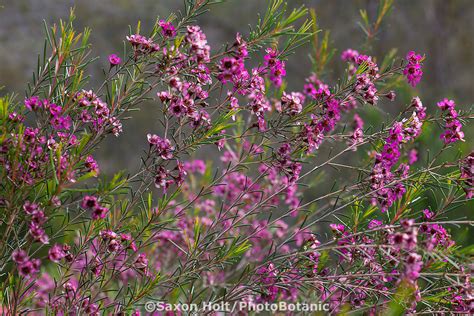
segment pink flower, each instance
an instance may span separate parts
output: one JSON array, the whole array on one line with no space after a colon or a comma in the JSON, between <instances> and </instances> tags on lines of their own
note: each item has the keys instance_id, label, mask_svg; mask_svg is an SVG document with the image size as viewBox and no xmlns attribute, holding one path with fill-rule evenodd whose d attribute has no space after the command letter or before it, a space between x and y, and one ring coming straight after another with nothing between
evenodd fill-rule
<instances>
[{"instance_id":1,"label":"pink flower","mask_svg":"<svg viewBox=\"0 0 474 316\"><path fill-rule=\"evenodd\" d=\"M92 213L92 218L93 220L104 219L106 216L109 210L108 208L101 206L96 206Z\"/></svg>"},{"instance_id":2,"label":"pink flower","mask_svg":"<svg viewBox=\"0 0 474 316\"><path fill-rule=\"evenodd\" d=\"M126 37L126 38L130 43L132 46L137 47L141 45L145 45L149 44L147 38L139 34L134 34L132 35Z\"/></svg>"},{"instance_id":3,"label":"pink flower","mask_svg":"<svg viewBox=\"0 0 474 316\"><path fill-rule=\"evenodd\" d=\"M239 59L232 57L225 57L220 60L218 67L219 71L218 77L217 75L218 80L225 84L229 81L233 82L236 86L238 84L241 78L249 76L245 68L244 64L243 59Z\"/></svg>"},{"instance_id":4,"label":"pink flower","mask_svg":"<svg viewBox=\"0 0 474 316\"><path fill-rule=\"evenodd\" d=\"M243 40L240 33L237 33L236 35L236 39L234 43L234 45L236 48L237 52L237 56L240 58L246 58L248 55L247 43Z\"/></svg>"},{"instance_id":5,"label":"pink flower","mask_svg":"<svg viewBox=\"0 0 474 316\"><path fill-rule=\"evenodd\" d=\"M90 154L86 159L84 164L88 172L91 172L95 174L93 175L97 177L97 176L99 173L99 168L98 164Z\"/></svg>"},{"instance_id":6,"label":"pink flower","mask_svg":"<svg viewBox=\"0 0 474 316\"><path fill-rule=\"evenodd\" d=\"M21 249L17 249L13 251L12 256L12 260L18 264L22 263L28 260L29 258L26 252L27 251L25 251Z\"/></svg>"},{"instance_id":7,"label":"pink flower","mask_svg":"<svg viewBox=\"0 0 474 316\"><path fill-rule=\"evenodd\" d=\"M209 62L210 58L210 46L208 45L206 35L202 31L199 26L194 25L187 27L187 33L185 37L185 41L190 44L190 49L191 59L196 61L200 63L203 62Z\"/></svg>"},{"instance_id":8,"label":"pink flower","mask_svg":"<svg viewBox=\"0 0 474 316\"><path fill-rule=\"evenodd\" d=\"M405 272L404 274L408 281L410 282L414 282L419 278L421 269L423 265L422 258L421 256L415 253L410 253L406 261L405 266Z\"/></svg>"},{"instance_id":9,"label":"pink flower","mask_svg":"<svg viewBox=\"0 0 474 316\"><path fill-rule=\"evenodd\" d=\"M28 277L38 272L40 267L40 260L38 259L30 259L25 251L20 249L16 249L12 254L12 259L17 265L18 271L21 276Z\"/></svg>"},{"instance_id":10,"label":"pink flower","mask_svg":"<svg viewBox=\"0 0 474 316\"><path fill-rule=\"evenodd\" d=\"M57 263L66 256L66 254L63 250L63 248L61 245L57 244L54 245L54 246L50 248L48 252L48 256L49 260L53 261L53 262Z\"/></svg>"},{"instance_id":11,"label":"pink flower","mask_svg":"<svg viewBox=\"0 0 474 316\"><path fill-rule=\"evenodd\" d=\"M24 121L24 117L21 115L15 112L11 112L8 117L12 122L22 122Z\"/></svg>"},{"instance_id":12,"label":"pink flower","mask_svg":"<svg viewBox=\"0 0 474 316\"><path fill-rule=\"evenodd\" d=\"M120 234L121 242L123 243L128 242L130 243L128 247L129 248L134 251L138 251L136 250L138 249L134 241L132 241L132 237L131 234L122 233Z\"/></svg>"},{"instance_id":13,"label":"pink flower","mask_svg":"<svg viewBox=\"0 0 474 316\"><path fill-rule=\"evenodd\" d=\"M131 35L126 37L126 38L133 47L135 52L135 59L139 55L144 55L156 52L159 50L159 45L154 43L152 39L151 38L147 38L139 34L135 34Z\"/></svg>"},{"instance_id":14,"label":"pink flower","mask_svg":"<svg viewBox=\"0 0 474 316\"><path fill-rule=\"evenodd\" d=\"M408 62L403 71L403 73L407 78L408 82L414 87L419 83L423 74L421 64L424 58L420 55L417 54L413 51L411 51L407 54L406 58Z\"/></svg>"},{"instance_id":15,"label":"pink flower","mask_svg":"<svg viewBox=\"0 0 474 316\"><path fill-rule=\"evenodd\" d=\"M111 66L111 67L119 65L121 63L121 59L118 55L114 54L112 54L108 56L108 60Z\"/></svg>"},{"instance_id":16,"label":"pink flower","mask_svg":"<svg viewBox=\"0 0 474 316\"><path fill-rule=\"evenodd\" d=\"M81 205L81 207L85 209L93 209L97 207L99 205L98 202L97 198L93 196L84 196Z\"/></svg>"},{"instance_id":17,"label":"pink flower","mask_svg":"<svg viewBox=\"0 0 474 316\"><path fill-rule=\"evenodd\" d=\"M396 95L395 91L392 90L390 91L386 94L385 93L385 97L389 99L390 101L394 101L396 97Z\"/></svg>"},{"instance_id":18,"label":"pink flower","mask_svg":"<svg viewBox=\"0 0 474 316\"><path fill-rule=\"evenodd\" d=\"M455 109L455 102L452 100L444 99L437 104L440 109L445 112L444 121L445 119L445 130L440 137L446 145L459 141L464 141L464 134L461 130L462 126L461 122L457 119L458 115L457 111Z\"/></svg>"},{"instance_id":19,"label":"pink flower","mask_svg":"<svg viewBox=\"0 0 474 316\"><path fill-rule=\"evenodd\" d=\"M434 215L435 214L428 209L424 209L426 210L423 210L423 214L426 219L432 219Z\"/></svg>"},{"instance_id":20,"label":"pink flower","mask_svg":"<svg viewBox=\"0 0 474 316\"><path fill-rule=\"evenodd\" d=\"M29 109L30 110L35 111L42 107L43 106L43 102L37 96L33 96L25 100L25 107Z\"/></svg>"},{"instance_id":21,"label":"pink flower","mask_svg":"<svg viewBox=\"0 0 474 316\"><path fill-rule=\"evenodd\" d=\"M280 87L282 83L282 78L286 75L285 62L279 59L279 54L277 50L271 48L267 48L266 51L267 54L264 57L264 63L267 68L271 71L269 77L272 82L276 87Z\"/></svg>"},{"instance_id":22,"label":"pink flower","mask_svg":"<svg viewBox=\"0 0 474 316\"><path fill-rule=\"evenodd\" d=\"M450 100L446 98L441 101L437 103L437 106L443 111L450 110L454 110L455 106L455 102L452 100Z\"/></svg>"},{"instance_id":23,"label":"pink flower","mask_svg":"<svg viewBox=\"0 0 474 316\"><path fill-rule=\"evenodd\" d=\"M137 258L135 261L134 265L135 267L136 268L140 270L146 270L146 269L148 265L148 260L145 253L141 253Z\"/></svg>"},{"instance_id":24,"label":"pink flower","mask_svg":"<svg viewBox=\"0 0 474 316\"><path fill-rule=\"evenodd\" d=\"M72 120L70 116L66 115L67 116L57 116L52 118L50 122L54 129L59 130L69 130L72 125Z\"/></svg>"},{"instance_id":25,"label":"pink flower","mask_svg":"<svg viewBox=\"0 0 474 316\"><path fill-rule=\"evenodd\" d=\"M418 161L418 153L416 149L411 149L408 153L408 163L411 165Z\"/></svg>"},{"instance_id":26,"label":"pink flower","mask_svg":"<svg viewBox=\"0 0 474 316\"><path fill-rule=\"evenodd\" d=\"M26 201L24 205L23 204L23 209L27 215L32 215L39 211L39 205L35 203L31 203L30 201Z\"/></svg>"},{"instance_id":27,"label":"pink flower","mask_svg":"<svg viewBox=\"0 0 474 316\"><path fill-rule=\"evenodd\" d=\"M150 145L156 152L156 154L165 160L170 160L173 156L174 147L172 146L170 141L167 139L162 138L155 134L148 134L147 137L148 141Z\"/></svg>"},{"instance_id":28,"label":"pink flower","mask_svg":"<svg viewBox=\"0 0 474 316\"><path fill-rule=\"evenodd\" d=\"M42 243L43 244L48 244L49 242L49 238L46 234L44 230L39 224L32 222L31 222L29 226L29 232L35 241L38 241Z\"/></svg>"},{"instance_id":29,"label":"pink flower","mask_svg":"<svg viewBox=\"0 0 474 316\"><path fill-rule=\"evenodd\" d=\"M289 93L283 92L283 94L281 98L281 103L282 107L284 107L289 114L290 115L296 115L302 112L303 107L303 103L305 99L303 94L298 92L293 92Z\"/></svg>"},{"instance_id":30,"label":"pink flower","mask_svg":"<svg viewBox=\"0 0 474 316\"><path fill-rule=\"evenodd\" d=\"M187 172L204 174L206 170L206 165L204 161L202 160L194 160L192 161L188 161L183 163L184 167Z\"/></svg>"},{"instance_id":31,"label":"pink flower","mask_svg":"<svg viewBox=\"0 0 474 316\"><path fill-rule=\"evenodd\" d=\"M38 272L40 268L40 260L38 259L30 259L32 260L25 261L18 265L18 271L21 276L28 277Z\"/></svg>"},{"instance_id":32,"label":"pink flower","mask_svg":"<svg viewBox=\"0 0 474 316\"><path fill-rule=\"evenodd\" d=\"M381 226L382 225L382 221L376 220L374 219L369 222L368 227L369 229L373 229Z\"/></svg>"},{"instance_id":33,"label":"pink flower","mask_svg":"<svg viewBox=\"0 0 474 316\"><path fill-rule=\"evenodd\" d=\"M334 233L344 233L345 231L345 226L342 224L331 224L329 225L331 229Z\"/></svg>"},{"instance_id":34,"label":"pink flower","mask_svg":"<svg viewBox=\"0 0 474 316\"><path fill-rule=\"evenodd\" d=\"M54 117L58 116L60 115L62 111L62 107L53 103L51 104L49 104L49 108L50 114Z\"/></svg>"},{"instance_id":35,"label":"pink flower","mask_svg":"<svg viewBox=\"0 0 474 316\"><path fill-rule=\"evenodd\" d=\"M167 91L160 91L162 92L158 92L157 95L160 98L161 102L167 102L171 101L171 94Z\"/></svg>"},{"instance_id":36,"label":"pink flower","mask_svg":"<svg viewBox=\"0 0 474 316\"><path fill-rule=\"evenodd\" d=\"M422 120L426 118L426 107L424 107L419 97L414 97L411 102L411 106L415 109L415 112L419 119Z\"/></svg>"},{"instance_id":37,"label":"pink flower","mask_svg":"<svg viewBox=\"0 0 474 316\"><path fill-rule=\"evenodd\" d=\"M163 20L159 20L159 25L162 29L162 33L164 37L171 38L175 36L176 36L176 31L174 26L173 26L171 22L167 22Z\"/></svg>"},{"instance_id":38,"label":"pink flower","mask_svg":"<svg viewBox=\"0 0 474 316\"><path fill-rule=\"evenodd\" d=\"M359 55L358 51L351 49L346 49L341 55L341 59L344 61L353 62L351 63L356 63L357 59Z\"/></svg>"}]
</instances>

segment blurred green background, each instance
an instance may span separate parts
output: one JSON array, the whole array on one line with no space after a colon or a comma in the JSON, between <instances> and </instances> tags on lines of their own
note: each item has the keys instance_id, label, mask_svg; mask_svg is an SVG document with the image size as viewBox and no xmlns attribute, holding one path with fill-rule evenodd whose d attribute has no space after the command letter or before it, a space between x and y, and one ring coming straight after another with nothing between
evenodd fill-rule
<instances>
[{"instance_id":1,"label":"blurred green background","mask_svg":"<svg viewBox=\"0 0 474 316\"><path fill-rule=\"evenodd\" d=\"M474 0L400 0L395 2L392 12L386 19L369 53L377 57L379 61L393 48L398 48L398 57L403 57L410 49L426 55L423 80L415 89L402 89L396 102L379 105L384 111L397 114L414 95L419 95L430 111L436 110L436 102L445 97L453 98L461 109L471 108L474 97ZM149 30L158 16L165 18L172 12L183 8L183 1L175 0L68 0L0 0L0 87L4 86L0 93L18 92L19 100L23 98L26 85L36 65L37 55L43 48L43 18L50 24L67 18L71 7L75 7L77 28L92 27L92 56L101 57L91 69L90 89L103 79L101 68L107 66L108 53L121 53L124 39L128 32L128 25L134 27L139 19L142 23L142 30ZM359 9L366 8L373 19L378 5L378 0L288 0L290 8L304 5L315 9L322 29L331 31L330 42L338 50L323 79L330 84L334 84L346 65L340 61L339 56L344 49L351 48L364 52L365 36L359 26ZM133 113L134 120L124 123L124 133L118 138L109 138L101 147L98 158L102 171L108 173L123 169L133 172L139 165L139 158L146 145L146 133L159 130L156 107L158 103L150 102L141 106L141 111ZM248 25L255 25L259 13L265 12L267 0L229 0L224 3L212 7L210 12L200 17L198 23L203 28L213 49L217 51L224 42L232 43L236 32L248 33ZM287 63L288 90L301 90L305 77L309 76L310 62L308 56L310 50L308 45L297 50ZM441 147L439 136L440 130L428 130L421 139L418 146L422 160L428 150L434 151ZM450 151L450 155L466 155L473 147L474 132L471 126L464 126L467 142ZM378 112L372 119L379 124L388 118ZM343 178L346 174L333 170L334 179ZM470 209L471 204L462 207L460 216ZM364 152L358 152L355 158L365 156ZM317 189L308 194L319 194ZM370 117L372 113L364 113Z\"/></svg>"}]
</instances>

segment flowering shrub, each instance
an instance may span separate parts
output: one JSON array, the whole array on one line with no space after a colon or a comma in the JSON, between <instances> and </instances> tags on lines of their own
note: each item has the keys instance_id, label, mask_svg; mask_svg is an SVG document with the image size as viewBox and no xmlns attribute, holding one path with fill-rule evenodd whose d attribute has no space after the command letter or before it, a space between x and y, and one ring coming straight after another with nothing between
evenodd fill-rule
<instances>
[{"instance_id":1,"label":"flowering shrub","mask_svg":"<svg viewBox=\"0 0 474 316\"><path fill-rule=\"evenodd\" d=\"M456 242L451 235L453 225L473 224L469 218L454 219L451 213L456 207L468 204L473 195L474 152L454 159L454 147L462 140L472 113L458 110L453 100L444 99L437 104L439 111L429 112L418 96L405 105L397 100L395 89L402 78L414 88L422 79L425 56L411 51L400 61L389 56L380 64L377 58L349 48L341 54L341 62L347 64L347 70L336 85L324 81L324 67L334 53L327 48L327 36L319 45L315 18L307 19L305 7L288 13L280 0L271 2L268 11L247 36L236 34L234 43L214 52L194 18L206 11L208 1L186 1L185 15L158 21L147 37L138 28L125 39L127 49L123 55L110 54L103 84L93 89L87 81L89 29L79 34L72 27L73 18L47 29L46 53L40 60L24 101L9 95L0 98L1 154L1 251L2 313L10 315L25 313L54 314L141 314L146 300L155 299L175 303L198 303L210 301L299 302L317 300L328 304L331 315L352 310L370 314L401 313L474 312L469 261L473 248ZM143 143L148 145L137 174L103 177L94 156L98 145L108 137L120 136L126 114L152 97L162 127L143 136ZM314 72L309 72L299 91L288 91L285 80L287 59L293 50L312 39L315 47ZM416 150L418 139L430 131L439 134L430 141L439 142L441 150L421 161ZM382 110L385 101L401 113L381 124L363 122L366 111L376 108ZM218 150L219 158L206 161L195 158L199 152ZM391 1L382 1L374 31L388 11ZM439 157L450 152L451 162Z\"/></svg>"}]
</instances>

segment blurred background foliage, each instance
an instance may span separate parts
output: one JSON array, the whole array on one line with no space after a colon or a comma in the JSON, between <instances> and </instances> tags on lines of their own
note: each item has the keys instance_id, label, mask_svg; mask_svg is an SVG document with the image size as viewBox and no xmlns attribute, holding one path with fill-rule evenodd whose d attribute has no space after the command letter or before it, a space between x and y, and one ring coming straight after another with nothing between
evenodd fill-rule
<instances>
[{"instance_id":1,"label":"blurred background foliage","mask_svg":"<svg viewBox=\"0 0 474 316\"><path fill-rule=\"evenodd\" d=\"M362 115L367 120L365 125L375 124L380 127L388 118L384 113L396 114L400 112L414 95L419 95L430 113L436 110L436 102L445 97L454 99L461 110L471 108L474 95L474 1L470 0L396 0L392 10L375 36L369 41L359 25L361 20L359 9L366 9L369 17L375 18L379 0L288 0L290 7L306 6L315 10L319 28L330 31L329 40L330 48L336 49L334 57L325 68L322 79L332 86L341 76L346 66L339 58L341 52L347 48L353 48L376 57L379 63L393 49L397 49L397 56L403 58L409 50L413 50L426 55L423 80L414 90L403 84L394 103L382 102L380 108L364 109ZM23 97L24 90L36 65L36 56L43 49L43 19L50 24L67 18L71 7L75 7L77 29L91 27L92 56L100 57L91 71L91 89L103 78L102 68L108 67L107 56L112 53L120 53L123 49L123 40L129 32L128 25L134 27L139 19L142 24L142 30L150 30L157 16L165 18L171 13L183 8L182 1L176 0L9 0L0 0L0 80L1 94L16 92L20 101ZM124 133L118 138L110 138L103 144L97 157L103 173L108 174L124 169L131 173L137 169L142 151L147 146L146 137L147 132L159 132L156 107L161 105L157 102L151 101L140 106L140 111L132 113L134 119L124 123ZM250 25L255 25L259 13L265 13L267 0L229 0L211 8L211 12L199 17L198 24L203 28L214 51L218 50L225 43L233 43L237 31L247 35ZM300 91L311 69L310 54L310 45L299 48L287 63L287 91ZM436 152L442 145L439 136L441 129L435 130L436 126L430 125L424 132L417 145L421 161L426 160L428 152ZM449 151L446 157L453 161L452 155L464 156L473 149L474 132L471 126L465 126L466 142ZM325 184L306 193L307 198L331 190L332 183ZM328 170L335 182L348 176L344 171ZM456 218L464 217L472 206L471 202L458 209ZM352 159L367 158L367 152L359 150ZM210 159L215 156L207 150L206 155L197 153L199 158ZM468 237L468 230L461 229L458 233L461 239ZM427 206L435 204L434 200L428 199L423 204ZM325 151L317 154L324 158Z\"/></svg>"}]
</instances>

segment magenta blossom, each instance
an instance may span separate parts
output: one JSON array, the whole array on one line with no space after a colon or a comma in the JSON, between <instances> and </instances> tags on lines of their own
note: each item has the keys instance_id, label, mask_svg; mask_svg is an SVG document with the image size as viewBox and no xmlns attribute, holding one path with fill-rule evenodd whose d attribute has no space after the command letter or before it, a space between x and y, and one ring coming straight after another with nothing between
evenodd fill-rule
<instances>
[{"instance_id":1,"label":"magenta blossom","mask_svg":"<svg viewBox=\"0 0 474 316\"><path fill-rule=\"evenodd\" d=\"M102 206L98 206L93 210L92 214L92 218L93 220L104 219L106 216L109 210L108 208Z\"/></svg>"},{"instance_id":2,"label":"magenta blossom","mask_svg":"<svg viewBox=\"0 0 474 316\"><path fill-rule=\"evenodd\" d=\"M341 54L341 58L344 62L345 61L356 63L359 55L359 52L350 48L346 50Z\"/></svg>"},{"instance_id":3,"label":"magenta blossom","mask_svg":"<svg viewBox=\"0 0 474 316\"><path fill-rule=\"evenodd\" d=\"M428 209L426 209L421 212L423 212L423 216L427 219L432 219L434 215L435 214Z\"/></svg>"},{"instance_id":4,"label":"magenta blossom","mask_svg":"<svg viewBox=\"0 0 474 316\"><path fill-rule=\"evenodd\" d=\"M48 258L52 261L56 263L57 263L66 256L66 253L64 251L62 246L58 244L55 244L48 252Z\"/></svg>"},{"instance_id":5,"label":"magenta blossom","mask_svg":"<svg viewBox=\"0 0 474 316\"><path fill-rule=\"evenodd\" d=\"M98 206L99 205L98 202L97 198L92 196L84 196L83 201L82 199L81 207L85 209L92 209Z\"/></svg>"},{"instance_id":6,"label":"magenta blossom","mask_svg":"<svg viewBox=\"0 0 474 316\"><path fill-rule=\"evenodd\" d=\"M370 229L374 229L381 226L382 225L382 221L376 220L374 219L369 222L368 227Z\"/></svg>"},{"instance_id":7,"label":"magenta blossom","mask_svg":"<svg viewBox=\"0 0 474 316\"><path fill-rule=\"evenodd\" d=\"M28 256L26 252L27 251L25 251L21 249L17 249L13 251L12 256L13 261L19 264L24 262L28 260Z\"/></svg>"},{"instance_id":8,"label":"magenta blossom","mask_svg":"<svg viewBox=\"0 0 474 316\"><path fill-rule=\"evenodd\" d=\"M30 110L35 111L43 107L43 101L40 100L39 97L35 96L33 96L25 100L25 107L29 109Z\"/></svg>"},{"instance_id":9,"label":"magenta blossom","mask_svg":"<svg viewBox=\"0 0 474 316\"><path fill-rule=\"evenodd\" d=\"M271 48L267 48L266 51L267 54L264 57L264 63L266 67L268 67L270 73L269 76L271 82L277 87L281 87L283 77L286 76L285 62L279 59L280 55L277 50Z\"/></svg>"},{"instance_id":10,"label":"magenta blossom","mask_svg":"<svg viewBox=\"0 0 474 316\"><path fill-rule=\"evenodd\" d=\"M161 20L159 21L159 25L162 29L162 35L168 38L171 38L176 36L176 32L175 28L172 24L171 22L167 22L163 20Z\"/></svg>"},{"instance_id":11,"label":"magenta blossom","mask_svg":"<svg viewBox=\"0 0 474 316\"><path fill-rule=\"evenodd\" d=\"M408 163L411 165L418 161L418 153L416 149L412 149L408 152L407 157L408 155Z\"/></svg>"},{"instance_id":12,"label":"magenta blossom","mask_svg":"<svg viewBox=\"0 0 474 316\"><path fill-rule=\"evenodd\" d=\"M173 153L174 148L171 144L171 142L167 139L162 138L155 134L148 134L147 137L149 143L151 147L155 149L157 155L161 157L162 159L167 160L171 159L173 156L172 151Z\"/></svg>"},{"instance_id":13,"label":"magenta blossom","mask_svg":"<svg viewBox=\"0 0 474 316\"><path fill-rule=\"evenodd\" d=\"M406 58L408 62L403 71L403 73L406 77L409 83L414 87L418 84L421 79L423 74L422 67L422 62L425 58L418 54L417 55L414 51L410 51L407 55Z\"/></svg>"},{"instance_id":14,"label":"magenta blossom","mask_svg":"<svg viewBox=\"0 0 474 316\"><path fill-rule=\"evenodd\" d=\"M86 159L84 164L89 173L90 172L92 172L96 177L99 173L99 168L98 164L95 160L90 154Z\"/></svg>"},{"instance_id":15,"label":"magenta blossom","mask_svg":"<svg viewBox=\"0 0 474 316\"><path fill-rule=\"evenodd\" d=\"M458 115L457 111L455 109L455 102L452 100L445 99L437 103L437 106L446 113L444 118L445 124L445 130L440 137L446 145L459 141L464 141L464 133L462 130L461 132L462 126L461 122L457 119Z\"/></svg>"},{"instance_id":16,"label":"magenta blossom","mask_svg":"<svg viewBox=\"0 0 474 316\"><path fill-rule=\"evenodd\" d=\"M121 59L118 55L114 54L112 54L108 56L108 60L111 66L111 67L119 65L121 63Z\"/></svg>"}]
</instances>

